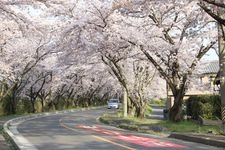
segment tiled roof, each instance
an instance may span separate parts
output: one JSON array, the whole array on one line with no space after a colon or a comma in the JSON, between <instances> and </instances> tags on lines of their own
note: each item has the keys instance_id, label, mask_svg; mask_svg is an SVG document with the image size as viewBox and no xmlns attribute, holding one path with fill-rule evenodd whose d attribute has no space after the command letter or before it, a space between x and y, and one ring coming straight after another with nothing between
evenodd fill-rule
<instances>
[{"instance_id":1,"label":"tiled roof","mask_svg":"<svg viewBox=\"0 0 225 150\"><path fill-rule=\"evenodd\" d=\"M213 73L217 74L219 70L219 61L212 61L202 64L206 67L204 67L202 73L204 74L208 74Z\"/></svg>"}]
</instances>

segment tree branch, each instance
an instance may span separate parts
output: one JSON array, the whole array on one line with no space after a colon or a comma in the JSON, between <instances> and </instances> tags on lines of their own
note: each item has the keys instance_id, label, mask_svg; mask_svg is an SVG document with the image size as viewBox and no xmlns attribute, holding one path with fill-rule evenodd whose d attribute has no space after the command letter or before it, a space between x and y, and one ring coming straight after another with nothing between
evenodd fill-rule
<instances>
[{"instance_id":1,"label":"tree branch","mask_svg":"<svg viewBox=\"0 0 225 150\"><path fill-rule=\"evenodd\" d=\"M225 25L225 19L224 19L218 15L217 16L214 12L213 14L213 11L208 8L203 4L202 3L198 3L199 6L207 13L214 19L216 20L221 24Z\"/></svg>"},{"instance_id":2,"label":"tree branch","mask_svg":"<svg viewBox=\"0 0 225 150\"><path fill-rule=\"evenodd\" d=\"M210 4L223 8L225 8L225 4L221 2L217 2L216 0L201 0L203 1L209 4Z\"/></svg>"}]
</instances>

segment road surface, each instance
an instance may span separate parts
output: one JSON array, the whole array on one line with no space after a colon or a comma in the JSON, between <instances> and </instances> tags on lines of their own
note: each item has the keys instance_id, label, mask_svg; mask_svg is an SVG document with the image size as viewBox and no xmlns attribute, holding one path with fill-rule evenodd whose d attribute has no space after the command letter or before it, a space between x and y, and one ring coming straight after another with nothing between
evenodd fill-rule
<instances>
[{"instance_id":1,"label":"road surface","mask_svg":"<svg viewBox=\"0 0 225 150\"><path fill-rule=\"evenodd\" d=\"M163 120L164 119L163 112L164 107L158 106L152 106L152 112L149 116L149 118L154 119L159 119Z\"/></svg>"},{"instance_id":2,"label":"road surface","mask_svg":"<svg viewBox=\"0 0 225 150\"><path fill-rule=\"evenodd\" d=\"M186 149L188 150L193 149L216 150L221 148L219 148L201 144L172 139L165 138L158 136L141 134L132 132L129 132L105 125L97 122L95 119L107 111L111 112L115 110L109 110L106 108L99 108L101 109L83 111L56 115L44 117L26 121L19 125L17 129L21 135L25 138L36 148L42 150L133 150L137 149L144 150L155 149L153 150L182 149Z\"/></svg>"}]
</instances>

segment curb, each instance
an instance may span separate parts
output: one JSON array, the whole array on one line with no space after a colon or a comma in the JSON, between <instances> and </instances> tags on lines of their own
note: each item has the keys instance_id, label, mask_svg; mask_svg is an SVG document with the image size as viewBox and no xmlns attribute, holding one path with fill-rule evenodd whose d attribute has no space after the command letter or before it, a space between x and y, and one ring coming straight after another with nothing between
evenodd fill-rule
<instances>
[{"instance_id":1,"label":"curb","mask_svg":"<svg viewBox=\"0 0 225 150\"><path fill-rule=\"evenodd\" d=\"M6 136L9 137L10 142L12 143L15 148L15 149L20 150L37 150L30 142L21 135L20 134L17 130L17 126L23 122L25 121L34 119L44 117L55 115L68 113L81 111L92 110L104 107L102 106L98 106L100 107L93 107L83 108L67 110L61 111L51 112L35 114L28 115L12 119L6 122L3 126L3 131Z\"/></svg>"},{"instance_id":2,"label":"curb","mask_svg":"<svg viewBox=\"0 0 225 150\"><path fill-rule=\"evenodd\" d=\"M207 145L219 147L223 147L224 149L225 145L225 141L221 140L217 140L207 137L203 138L205 137L200 137L192 135L186 135L177 133L174 133L170 134L169 138L172 138L179 139L192 142L201 143Z\"/></svg>"}]
</instances>

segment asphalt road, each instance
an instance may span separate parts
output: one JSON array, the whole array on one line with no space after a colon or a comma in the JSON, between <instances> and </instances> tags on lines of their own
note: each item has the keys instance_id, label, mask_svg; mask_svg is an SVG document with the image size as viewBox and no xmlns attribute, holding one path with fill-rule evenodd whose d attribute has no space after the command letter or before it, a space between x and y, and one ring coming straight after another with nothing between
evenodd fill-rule
<instances>
[{"instance_id":1,"label":"asphalt road","mask_svg":"<svg viewBox=\"0 0 225 150\"><path fill-rule=\"evenodd\" d=\"M152 106L152 112L149 116L149 118L154 119L164 119L163 112L164 107L156 106Z\"/></svg>"},{"instance_id":2,"label":"asphalt road","mask_svg":"<svg viewBox=\"0 0 225 150\"><path fill-rule=\"evenodd\" d=\"M97 122L96 118L107 111L111 112L115 110L109 110L106 108L101 108L101 109L70 113L50 116L35 119L24 122L17 127L18 132L38 149L43 150L97 150L103 149L106 150L131 150L138 149L143 150L152 149L156 150L179 149L184 149L215 150L220 148L210 146L196 143L194 143L157 136L151 135L140 134L117 129L117 128L107 126Z\"/></svg>"}]
</instances>

